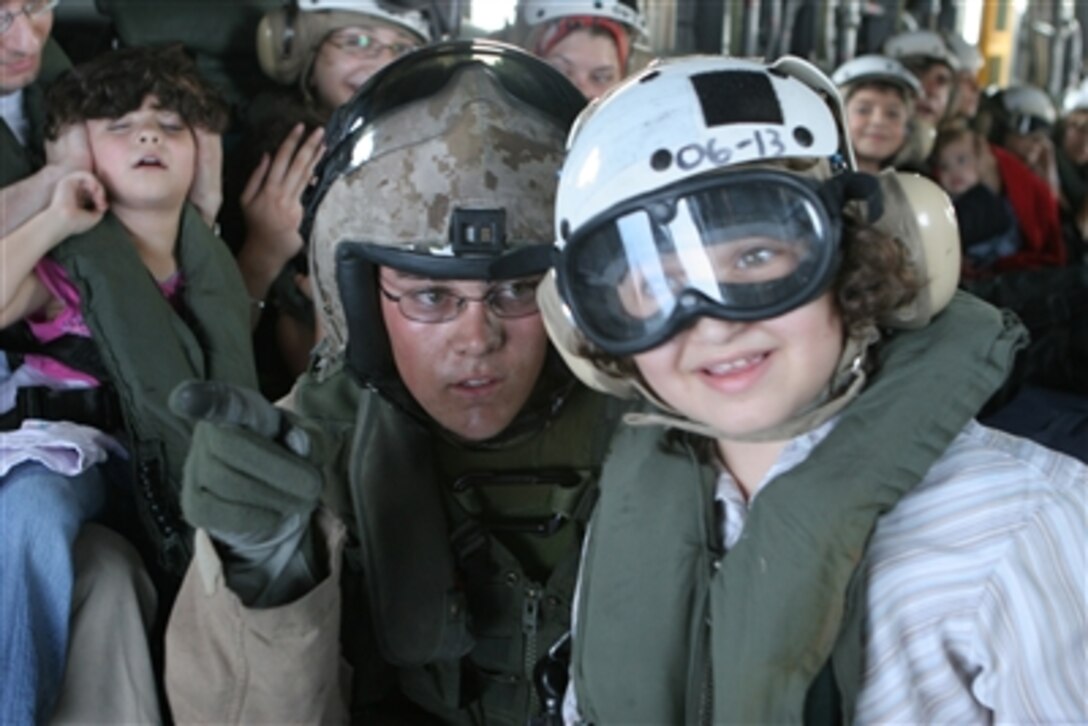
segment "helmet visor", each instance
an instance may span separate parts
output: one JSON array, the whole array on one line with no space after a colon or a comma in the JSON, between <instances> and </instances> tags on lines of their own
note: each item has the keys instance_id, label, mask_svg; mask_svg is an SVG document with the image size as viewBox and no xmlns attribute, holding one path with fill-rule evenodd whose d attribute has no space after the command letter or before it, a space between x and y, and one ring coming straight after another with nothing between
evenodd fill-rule
<instances>
[{"instance_id":1,"label":"helmet visor","mask_svg":"<svg viewBox=\"0 0 1088 726\"><path fill-rule=\"evenodd\" d=\"M641 199L572 238L560 264L560 282L580 328L602 351L625 356L655 347L701 315L746 321L776 317L816 297L828 284L837 260L838 225L814 188L795 176L759 171L732 175L697 188L677 189L669 195Z\"/></svg>"}]
</instances>

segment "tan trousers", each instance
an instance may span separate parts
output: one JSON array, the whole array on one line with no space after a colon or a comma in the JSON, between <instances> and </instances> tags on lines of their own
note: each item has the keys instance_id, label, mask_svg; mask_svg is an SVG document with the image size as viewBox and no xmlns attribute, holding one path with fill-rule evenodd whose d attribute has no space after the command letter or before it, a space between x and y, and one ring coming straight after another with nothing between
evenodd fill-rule
<instances>
[{"instance_id":1,"label":"tan trousers","mask_svg":"<svg viewBox=\"0 0 1088 726\"><path fill-rule=\"evenodd\" d=\"M89 523L83 527L74 547L75 579L70 623L69 652L63 686L51 723L154 724L162 721L147 635L154 621L157 599L155 590L137 552L123 537L104 527Z\"/></svg>"}]
</instances>

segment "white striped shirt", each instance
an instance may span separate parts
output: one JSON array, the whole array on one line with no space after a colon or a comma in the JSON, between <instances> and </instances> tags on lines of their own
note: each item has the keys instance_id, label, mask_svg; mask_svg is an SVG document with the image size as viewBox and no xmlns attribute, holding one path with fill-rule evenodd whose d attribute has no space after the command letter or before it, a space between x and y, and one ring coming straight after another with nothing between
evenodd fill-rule
<instances>
[{"instance_id":1,"label":"white striped shirt","mask_svg":"<svg viewBox=\"0 0 1088 726\"><path fill-rule=\"evenodd\" d=\"M1088 723L1088 480L1088 468L1071 458L973 422L966 427L921 482L878 522L866 559L868 577L864 675L856 713L858 723ZM721 475L716 496L725 504L724 540L729 547L738 539L748 511L743 497L730 475ZM802 461L834 426L831 422L791 441L763 481L768 482Z\"/></svg>"}]
</instances>

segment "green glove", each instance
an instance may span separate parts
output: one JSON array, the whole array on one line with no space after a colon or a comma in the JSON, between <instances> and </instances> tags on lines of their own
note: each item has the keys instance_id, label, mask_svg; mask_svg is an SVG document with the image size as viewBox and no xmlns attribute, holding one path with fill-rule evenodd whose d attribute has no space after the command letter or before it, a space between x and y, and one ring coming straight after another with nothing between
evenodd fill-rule
<instances>
[{"instance_id":1,"label":"green glove","mask_svg":"<svg viewBox=\"0 0 1088 726\"><path fill-rule=\"evenodd\" d=\"M224 383L189 381L179 385L171 394L170 407L174 413L196 422L191 447L184 466L181 503L184 516L193 525L213 532L257 535L274 533L286 517L297 514L307 516L316 508L322 488L322 476L314 460L312 435L254 391Z\"/></svg>"}]
</instances>

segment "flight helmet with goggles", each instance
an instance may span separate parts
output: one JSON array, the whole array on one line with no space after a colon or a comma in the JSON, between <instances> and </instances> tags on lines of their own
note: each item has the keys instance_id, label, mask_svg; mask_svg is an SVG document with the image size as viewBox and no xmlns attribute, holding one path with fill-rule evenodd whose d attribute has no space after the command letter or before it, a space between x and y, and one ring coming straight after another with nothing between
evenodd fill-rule
<instances>
[{"instance_id":1,"label":"flight helmet with goggles","mask_svg":"<svg viewBox=\"0 0 1088 726\"><path fill-rule=\"evenodd\" d=\"M497 280L539 276L549 267L554 192L566 131L586 101L562 74L526 52L506 44L480 40L446 42L424 48L381 69L332 117L326 132L327 151L304 198L303 238L307 240L316 303L325 333L321 354L326 359L344 358L352 375L386 392L401 388L380 314L376 267L380 264L429 278Z\"/></svg>"},{"instance_id":2,"label":"flight helmet with goggles","mask_svg":"<svg viewBox=\"0 0 1088 726\"><path fill-rule=\"evenodd\" d=\"M1027 84L1011 86L996 92L994 98L1000 105L998 112L1000 116L999 122L994 125L994 129L1001 128L1004 133L1010 132L1025 135L1038 131L1049 132L1057 120L1057 109L1049 95L1041 88Z\"/></svg>"},{"instance_id":3,"label":"flight helmet with goggles","mask_svg":"<svg viewBox=\"0 0 1088 726\"><path fill-rule=\"evenodd\" d=\"M625 92L609 95L576 129L563 170L557 201L559 287L583 333L603 352L628 356L656 346L704 314L743 321L776 317L807 302L826 290L837 269L842 210L850 198L877 198L875 179L853 173L853 159L840 128L841 121L816 89L795 77L755 62L706 58L662 63L625 85ZM834 86L820 73L825 92L834 99ZM779 165L788 159L799 167L790 171ZM646 103L656 111L634 111Z\"/></svg>"},{"instance_id":4,"label":"flight helmet with goggles","mask_svg":"<svg viewBox=\"0 0 1088 726\"><path fill-rule=\"evenodd\" d=\"M829 289L838 269L843 220L848 216L899 239L927 285L915 300L878 321L882 326L921 327L952 298L959 275L959 239L951 204L940 188L922 177L886 171L877 176L856 172L839 96L832 80L806 61L788 56L771 64L717 57L693 57L658 63L625 80L585 111L571 132L557 196L557 259L555 272L544 279L537 292L548 333L576 375L591 387L620 396L642 395L660 411L644 419L720 438L722 434L675 412L621 362L623 358L653 348L704 316L743 321L776 317L804 304ZM879 337L876 326L851 332L834 376L818 401L783 424L751 435L752 440L787 437L809 430L840 409L864 387L863 352Z\"/></svg>"}]
</instances>

